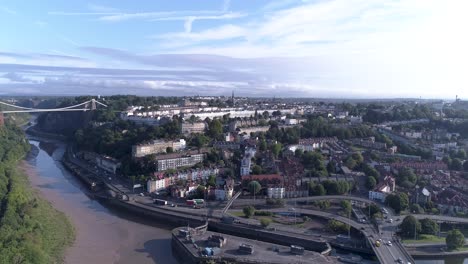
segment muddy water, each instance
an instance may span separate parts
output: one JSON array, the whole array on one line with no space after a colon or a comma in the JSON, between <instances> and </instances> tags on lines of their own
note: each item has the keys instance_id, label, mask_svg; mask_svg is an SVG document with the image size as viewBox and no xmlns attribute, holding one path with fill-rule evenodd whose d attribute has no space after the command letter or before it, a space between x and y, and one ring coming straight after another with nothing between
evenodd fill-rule
<instances>
[{"instance_id":1,"label":"muddy water","mask_svg":"<svg viewBox=\"0 0 468 264\"><path fill-rule=\"evenodd\" d=\"M52 203L54 207L67 215L76 229L76 242L66 251L65 262L70 264L91 263L114 263L118 264L135 263L141 264L150 263L166 264L177 263L171 252L169 227L159 225L150 220L122 213L105 207L85 194L86 190L81 183L63 168L59 161L64 152L64 146L61 142L47 143L30 140L33 149L28 157L22 164L22 168L27 174L33 187L39 190L43 197Z\"/></svg>"}]
</instances>

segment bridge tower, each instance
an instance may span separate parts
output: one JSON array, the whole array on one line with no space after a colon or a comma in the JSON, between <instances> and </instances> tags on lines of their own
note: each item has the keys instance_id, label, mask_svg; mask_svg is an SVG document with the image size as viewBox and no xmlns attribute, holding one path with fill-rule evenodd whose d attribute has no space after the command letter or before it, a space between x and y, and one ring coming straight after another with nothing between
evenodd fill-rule
<instances>
[{"instance_id":1,"label":"bridge tower","mask_svg":"<svg viewBox=\"0 0 468 264\"><path fill-rule=\"evenodd\" d=\"M97 100L93 99L91 101L91 110L96 110L96 101Z\"/></svg>"}]
</instances>

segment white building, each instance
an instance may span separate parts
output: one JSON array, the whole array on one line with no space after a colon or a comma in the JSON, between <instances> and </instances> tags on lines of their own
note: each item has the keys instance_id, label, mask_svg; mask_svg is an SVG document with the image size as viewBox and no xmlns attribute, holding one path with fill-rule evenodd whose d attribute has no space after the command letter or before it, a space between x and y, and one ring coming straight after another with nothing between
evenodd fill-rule
<instances>
[{"instance_id":1,"label":"white building","mask_svg":"<svg viewBox=\"0 0 468 264\"><path fill-rule=\"evenodd\" d=\"M286 125L296 125L298 124L298 120L296 119L286 119L285 122Z\"/></svg>"},{"instance_id":2,"label":"white building","mask_svg":"<svg viewBox=\"0 0 468 264\"><path fill-rule=\"evenodd\" d=\"M163 190L166 188L166 184L165 186L166 181L165 179L151 180L151 179L147 181L147 192L151 193Z\"/></svg>"},{"instance_id":3,"label":"white building","mask_svg":"<svg viewBox=\"0 0 468 264\"><path fill-rule=\"evenodd\" d=\"M186 142L184 139L180 139L176 141L174 141L154 140L147 143L132 146L132 157L136 158L143 157L148 155L155 154L165 153L168 147L173 149L173 151L178 151L182 150L186 148Z\"/></svg>"},{"instance_id":4,"label":"white building","mask_svg":"<svg viewBox=\"0 0 468 264\"><path fill-rule=\"evenodd\" d=\"M380 201L381 202L385 202L385 198L386 198L388 194L390 194L395 191L395 180L393 177L389 176L385 176L384 180L375 187L374 190L369 191L369 199L374 200Z\"/></svg>"},{"instance_id":5,"label":"white building","mask_svg":"<svg viewBox=\"0 0 468 264\"><path fill-rule=\"evenodd\" d=\"M409 132L405 132L404 135L409 138L416 139L418 139L422 138L422 132L419 132L411 131Z\"/></svg>"},{"instance_id":6,"label":"white building","mask_svg":"<svg viewBox=\"0 0 468 264\"><path fill-rule=\"evenodd\" d=\"M279 187L275 188L268 188L267 190L267 194L268 198L279 199L283 199L285 196L285 188L282 188Z\"/></svg>"}]
</instances>

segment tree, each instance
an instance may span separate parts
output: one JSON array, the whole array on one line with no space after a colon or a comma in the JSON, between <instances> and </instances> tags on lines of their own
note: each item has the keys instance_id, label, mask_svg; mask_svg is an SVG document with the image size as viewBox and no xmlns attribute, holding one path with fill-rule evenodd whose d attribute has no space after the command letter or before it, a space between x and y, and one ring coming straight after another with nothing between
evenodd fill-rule
<instances>
[{"instance_id":1,"label":"tree","mask_svg":"<svg viewBox=\"0 0 468 264\"><path fill-rule=\"evenodd\" d=\"M173 153L174 151L172 147L167 147L166 150L167 153Z\"/></svg>"},{"instance_id":2,"label":"tree","mask_svg":"<svg viewBox=\"0 0 468 264\"><path fill-rule=\"evenodd\" d=\"M317 206L321 209L323 210L327 210L330 206L330 204L331 206L330 201L326 200L322 200L320 201L316 201L315 204Z\"/></svg>"},{"instance_id":3,"label":"tree","mask_svg":"<svg viewBox=\"0 0 468 264\"><path fill-rule=\"evenodd\" d=\"M348 157L345 161L345 166L352 170L353 169L355 168L357 164L355 160L351 157Z\"/></svg>"},{"instance_id":4,"label":"tree","mask_svg":"<svg viewBox=\"0 0 468 264\"><path fill-rule=\"evenodd\" d=\"M196 190L195 194L193 198L203 199L205 198L205 194L206 188L205 186L199 185Z\"/></svg>"},{"instance_id":5,"label":"tree","mask_svg":"<svg viewBox=\"0 0 468 264\"><path fill-rule=\"evenodd\" d=\"M348 214L349 216L352 210L352 207L351 202L350 202L346 200L342 200L340 203L341 208L343 209L344 215L348 216Z\"/></svg>"},{"instance_id":6,"label":"tree","mask_svg":"<svg viewBox=\"0 0 468 264\"><path fill-rule=\"evenodd\" d=\"M208 134L209 135L215 139L219 139L222 136L223 132L223 127L221 122L217 119L214 120L209 123Z\"/></svg>"},{"instance_id":7,"label":"tree","mask_svg":"<svg viewBox=\"0 0 468 264\"><path fill-rule=\"evenodd\" d=\"M243 208L243 212L246 218L249 218L255 214L255 208L252 206L248 206Z\"/></svg>"},{"instance_id":8,"label":"tree","mask_svg":"<svg viewBox=\"0 0 468 264\"><path fill-rule=\"evenodd\" d=\"M252 173L253 175L257 175L262 174L263 169L262 168L262 167L256 164L257 165L252 166Z\"/></svg>"},{"instance_id":9,"label":"tree","mask_svg":"<svg viewBox=\"0 0 468 264\"><path fill-rule=\"evenodd\" d=\"M371 176L377 179L380 177L380 174L376 169L369 165L364 163L363 165L362 163L362 170L366 175L367 176Z\"/></svg>"},{"instance_id":10,"label":"tree","mask_svg":"<svg viewBox=\"0 0 468 264\"><path fill-rule=\"evenodd\" d=\"M275 143L277 144L273 144L271 147L271 150L274 156L277 157L278 157L280 152L282 148L282 144L280 143Z\"/></svg>"},{"instance_id":11,"label":"tree","mask_svg":"<svg viewBox=\"0 0 468 264\"><path fill-rule=\"evenodd\" d=\"M259 182L257 181L251 181L248 185L249 192L252 194L256 194L261 190L261 186Z\"/></svg>"},{"instance_id":12,"label":"tree","mask_svg":"<svg viewBox=\"0 0 468 264\"><path fill-rule=\"evenodd\" d=\"M361 153L355 152L357 153L354 153L350 156L356 161L357 165L360 165L364 160L364 159Z\"/></svg>"},{"instance_id":13,"label":"tree","mask_svg":"<svg viewBox=\"0 0 468 264\"><path fill-rule=\"evenodd\" d=\"M393 209L398 214L402 211L407 209L409 204L409 200L408 196L404 193L400 193L398 194L391 194L386 197L385 202L385 203Z\"/></svg>"},{"instance_id":14,"label":"tree","mask_svg":"<svg viewBox=\"0 0 468 264\"><path fill-rule=\"evenodd\" d=\"M298 148L297 150L296 148L294 155L296 156L294 157L301 158L304 152L302 151L304 150ZM468 167L467 170L468 172Z\"/></svg>"},{"instance_id":15,"label":"tree","mask_svg":"<svg viewBox=\"0 0 468 264\"><path fill-rule=\"evenodd\" d=\"M326 168L329 174L336 173L336 162L333 160L331 160L327 165L327 167Z\"/></svg>"},{"instance_id":16,"label":"tree","mask_svg":"<svg viewBox=\"0 0 468 264\"><path fill-rule=\"evenodd\" d=\"M463 165L460 159L456 158L454 159L453 159L450 165L450 168L451 170L460 171L463 169Z\"/></svg>"},{"instance_id":17,"label":"tree","mask_svg":"<svg viewBox=\"0 0 468 264\"><path fill-rule=\"evenodd\" d=\"M312 183L312 185L309 192L311 196L321 196L326 195L326 191L323 185L322 184L318 184L314 185Z\"/></svg>"},{"instance_id":18,"label":"tree","mask_svg":"<svg viewBox=\"0 0 468 264\"><path fill-rule=\"evenodd\" d=\"M410 208L410 212L417 214L422 214L424 213L424 209L418 204L412 204Z\"/></svg>"},{"instance_id":19,"label":"tree","mask_svg":"<svg viewBox=\"0 0 468 264\"><path fill-rule=\"evenodd\" d=\"M336 181L326 180L322 182L327 194L332 195L339 195L347 193L349 191L350 187L347 181L342 180Z\"/></svg>"},{"instance_id":20,"label":"tree","mask_svg":"<svg viewBox=\"0 0 468 264\"><path fill-rule=\"evenodd\" d=\"M209 138L204 135L200 134L196 134L197 135L193 135L195 136L191 138L190 143L191 146L196 146L194 147L200 148L204 146L208 143L209 139Z\"/></svg>"},{"instance_id":21,"label":"tree","mask_svg":"<svg viewBox=\"0 0 468 264\"><path fill-rule=\"evenodd\" d=\"M439 231L439 227L437 223L434 220L426 218L421 220L420 219L421 227L421 233L426 234L435 235Z\"/></svg>"},{"instance_id":22,"label":"tree","mask_svg":"<svg viewBox=\"0 0 468 264\"><path fill-rule=\"evenodd\" d=\"M269 226L271 224L272 220L269 218L261 218L260 221L261 226L265 228Z\"/></svg>"},{"instance_id":23,"label":"tree","mask_svg":"<svg viewBox=\"0 0 468 264\"><path fill-rule=\"evenodd\" d=\"M465 243L465 239L464 235L458 230L456 229L448 232L446 238L446 242L447 248L450 250L454 250L463 247Z\"/></svg>"},{"instance_id":24,"label":"tree","mask_svg":"<svg viewBox=\"0 0 468 264\"><path fill-rule=\"evenodd\" d=\"M376 183L376 179L372 176L368 176L367 179L366 183L366 187L370 190L374 189L374 186L375 188L377 181Z\"/></svg>"},{"instance_id":25,"label":"tree","mask_svg":"<svg viewBox=\"0 0 468 264\"><path fill-rule=\"evenodd\" d=\"M214 175L210 175L207 182L207 185L215 187L213 186L216 186L216 176Z\"/></svg>"},{"instance_id":26,"label":"tree","mask_svg":"<svg viewBox=\"0 0 468 264\"><path fill-rule=\"evenodd\" d=\"M323 157L321 154L317 152L310 151L302 155L302 162L305 168L308 169L314 169L318 171L324 171L325 169L325 167L323 163Z\"/></svg>"},{"instance_id":27,"label":"tree","mask_svg":"<svg viewBox=\"0 0 468 264\"><path fill-rule=\"evenodd\" d=\"M466 160L463 165L464 170L468 172L468 163Z\"/></svg>"},{"instance_id":28,"label":"tree","mask_svg":"<svg viewBox=\"0 0 468 264\"><path fill-rule=\"evenodd\" d=\"M396 178L398 184L402 184L404 182L409 182L411 186L407 186L409 187L413 187L415 183L416 185L417 180L417 176L412 169L408 168L403 168L399 170L399 171Z\"/></svg>"},{"instance_id":29,"label":"tree","mask_svg":"<svg viewBox=\"0 0 468 264\"><path fill-rule=\"evenodd\" d=\"M347 225L339 221L332 219L333 220L329 220L327 226L331 231L338 233L343 233L348 232L349 228L350 228L349 225Z\"/></svg>"},{"instance_id":30,"label":"tree","mask_svg":"<svg viewBox=\"0 0 468 264\"><path fill-rule=\"evenodd\" d=\"M370 213L370 218L375 218L376 216L380 216L381 212L380 211L379 205L378 207L377 205L373 203L367 206L366 206L365 210L364 210L366 214L369 213Z\"/></svg>"},{"instance_id":31,"label":"tree","mask_svg":"<svg viewBox=\"0 0 468 264\"><path fill-rule=\"evenodd\" d=\"M260 151L266 151L267 147L267 144L265 140L261 140L259 147Z\"/></svg>"},{"instance_id":32,"label":"tree","mask_svg":"<svg viewBox=\"0 0 468 264\"><path fill-rule=\"evenodd\" d=\"M416 234L421 232L421 224L414 216L410 215L407 215L402 222L400 227L403 235L406 237L411 238L415 237Z\"/></svg>"}]
</instances>

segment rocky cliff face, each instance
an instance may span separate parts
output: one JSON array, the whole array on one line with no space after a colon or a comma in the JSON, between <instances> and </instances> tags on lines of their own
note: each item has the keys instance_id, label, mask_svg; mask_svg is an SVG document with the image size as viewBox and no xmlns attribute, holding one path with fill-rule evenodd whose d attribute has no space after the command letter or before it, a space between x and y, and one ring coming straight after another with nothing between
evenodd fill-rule
<instances>
[{"instance_id":1,"label":"rocky cliff face","mask_svg":"<svg viewBox=\"0 0 468 264\"><path fill-rule=\"evenodd\" d=\"M46 132L51 133L61 134L67 136L72 136L76 130L84 127L90 121L92 113L88 112L55 112L51 113L46 113L39 116L38 121L37 128L42 131Z\"/></svg>"}]
</instances>

